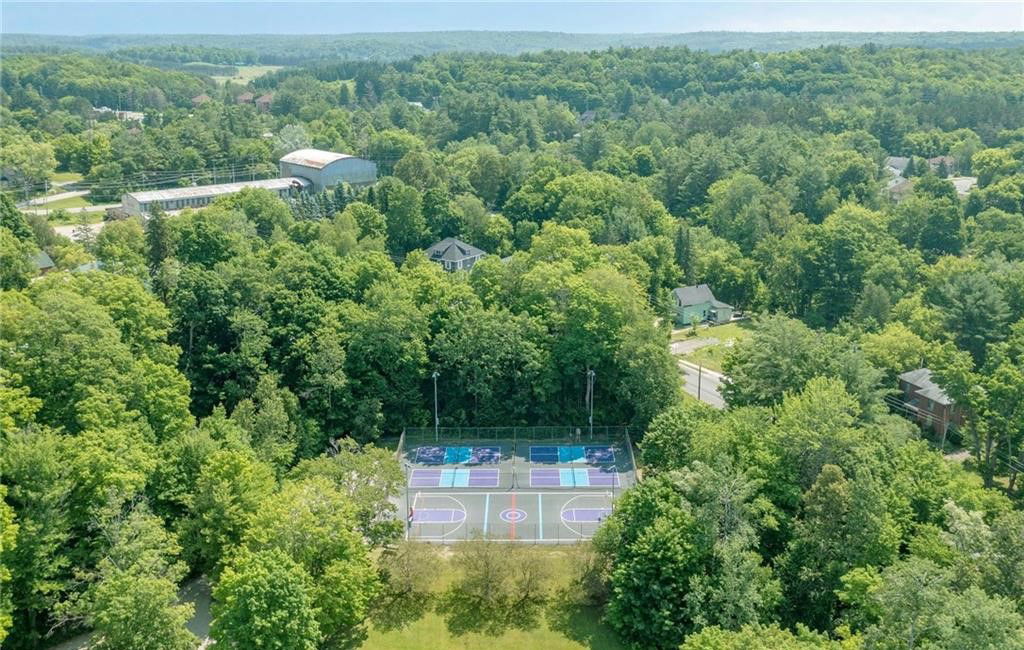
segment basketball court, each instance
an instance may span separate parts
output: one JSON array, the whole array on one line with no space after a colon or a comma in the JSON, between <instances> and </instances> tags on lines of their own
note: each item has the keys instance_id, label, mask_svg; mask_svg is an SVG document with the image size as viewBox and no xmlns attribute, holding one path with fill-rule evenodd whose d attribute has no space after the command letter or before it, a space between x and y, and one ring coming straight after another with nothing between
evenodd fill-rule
<instances>
[{"instance_id":1,"label":"basketball court","mask_svg":"<svg viewBox=\"0 0 1024 650\"><path fill-rule=\"evenodd\" d=\"M405 502L407 539L446 543L482 537L499 541L558 544L590 539L604 520L611 514L617 496L636 479L629 433L620 428L602 428L592 434L573 427L537 429L520 428L474 429L406 430L399 451L406 477Z\"/></svg>"}]
</instances>

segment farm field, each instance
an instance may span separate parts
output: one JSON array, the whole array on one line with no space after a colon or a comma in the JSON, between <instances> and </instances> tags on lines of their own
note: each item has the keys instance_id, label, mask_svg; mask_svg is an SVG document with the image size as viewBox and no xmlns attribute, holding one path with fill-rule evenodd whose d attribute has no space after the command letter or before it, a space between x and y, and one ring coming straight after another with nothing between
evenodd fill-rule
<instances>
[{"instance_id":1,"label":"farm field","mask_svg":"<svg viewBox=\"0 0 1024 650\"><path fill-rule=\"evenodd\" d=\"M214 80L223 85L229 81L240 84L247 84L251 81L271 72L279 70L286 66L270 65L252 65L250 66L237 66L238 74L234 76L211 76Z\"/></svg>"}]
</instances>

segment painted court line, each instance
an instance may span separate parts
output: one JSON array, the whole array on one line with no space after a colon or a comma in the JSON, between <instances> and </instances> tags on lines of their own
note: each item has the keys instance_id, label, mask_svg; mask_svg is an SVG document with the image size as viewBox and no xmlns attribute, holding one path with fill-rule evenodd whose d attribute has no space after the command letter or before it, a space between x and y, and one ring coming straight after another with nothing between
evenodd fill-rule
<instances>
[{"instance_id":1,"label":"painted court line","mask_svg":"<svg viewBox=\"0 0 1024 650\"><path fill-rule=\"evenodd\" d=\"M489 523L489 519L490 493L487 493L485 500L485 504L483 522L483 535L486 537Z\"/></svg>"},{"instance_id":2,"label":"painted court line","mask_svg":"<svg viewBox=\"0 0 1024 650\"><path fill-rule=\"evenodd\" d=\"M542 493L537 495L538 503L538 527L537 527L539 539L543 540L543 506L542 501L543 497Z\"/></svg>"}]
</instances>

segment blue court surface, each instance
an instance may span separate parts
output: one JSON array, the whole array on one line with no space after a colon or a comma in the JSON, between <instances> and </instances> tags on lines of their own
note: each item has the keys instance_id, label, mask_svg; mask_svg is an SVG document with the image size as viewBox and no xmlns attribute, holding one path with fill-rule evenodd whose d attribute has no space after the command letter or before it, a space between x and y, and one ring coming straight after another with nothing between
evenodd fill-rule
<instances>
[{"instance_id":1,"label":"blue court surface","mask_svg":"<svg viewBox=\"0 0 1024 650\"><path fill-rule=\"evenodd\" d=\"M501 460L501 449L497 446L472 447L466 446L421 446L416 449L415 458L416 464L429 465L482 464L498 464Z\"/></svg>"},{"instance_id":2,"label":"blue court surface","mask_svg":"<svg viewBox=\"0 0 1024 650\"><path fill-rule=\"evenodd\" d=\"M571 445L569 446L531 446L529 459L531 463L550 464L575 464L579 463L596 464L615 463L614 447L607 445L585 446Z\"/></svg>"}]
</instances>

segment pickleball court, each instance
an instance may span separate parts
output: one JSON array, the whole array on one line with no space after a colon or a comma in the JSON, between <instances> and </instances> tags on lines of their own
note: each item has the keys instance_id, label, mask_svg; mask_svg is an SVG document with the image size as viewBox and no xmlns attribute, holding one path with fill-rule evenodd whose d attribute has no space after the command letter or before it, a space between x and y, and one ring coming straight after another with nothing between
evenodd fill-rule
<instances>
[{"instance_id":1,"label":"pickleball court","mask_svg":"<svg viewBox=\"0 0 1024 650\"><path fill-rule=\"evenodd\" d=\"M591 435L569 427L550 435L537 437L537 431L518 431L506 438L488 437L489 430L473 430L474 436L465 436L465 430L422 433L417 437L407 435L400 453L407 478L403 507L406 512L406 537L445 544L480 537L502 541L532 543L569 543L590 539L604 520L611 514L617 496L636 479L628 435L606 429Z\"/></svg>"}]
</instances>

